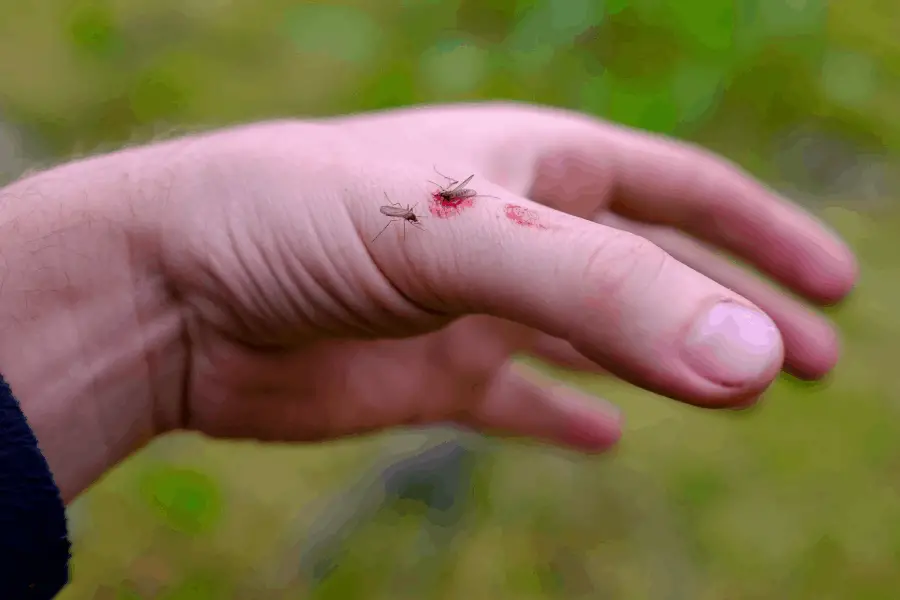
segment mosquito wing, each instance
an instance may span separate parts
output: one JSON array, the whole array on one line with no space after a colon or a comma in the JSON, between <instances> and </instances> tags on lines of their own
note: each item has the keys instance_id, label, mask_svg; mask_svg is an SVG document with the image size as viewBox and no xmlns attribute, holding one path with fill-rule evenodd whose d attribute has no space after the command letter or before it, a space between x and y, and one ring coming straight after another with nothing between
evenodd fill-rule
<instances>
[{"instance_id":1,"label":"mosquito wing","mask_svg":"<svg viewBox=\"0 0 900 600\"><path fill-rule=\"evenodd\" d=\"M448 191L455 192L462 191L469 182L474 178L474 173L462 182L455 186Z\"/></svg>"},{"instance_id":2,"label":"mosquito wing","mask_svg":"<svg viewBox=\"0 0 900 600\"><path fill-rule=\"evenodd\" d=\"M411 209L398 206L381 206L380 211L383 215L394 218L408 218Z\"/></svg>"},{"instance_id":3,"label":"mosquito wing","mask_svg":"<svg viewBox=\"0 0 900 600\"><path fill-rule=\"evenodd\" d=\"M461 200L462 199L474 197L478 195L477 191L473 189L459 189L454 192L452 196L453 198Z\"/></svg>"}]
</instances>

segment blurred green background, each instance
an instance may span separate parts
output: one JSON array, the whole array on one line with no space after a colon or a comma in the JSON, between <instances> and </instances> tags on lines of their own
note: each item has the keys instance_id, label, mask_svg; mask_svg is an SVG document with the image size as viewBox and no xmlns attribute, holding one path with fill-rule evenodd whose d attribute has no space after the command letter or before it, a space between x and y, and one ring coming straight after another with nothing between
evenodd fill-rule
<instances>
[{"instance_id":1,"label":"blurred green background","mask_svg":"<svg viewBox=\"0 0 900 600\"><path fill-rule=\"evenodd\" d=\"M609 381L580 377L573 381L621 403L629 430L616 454L591 460L533 445L503 442L478 462L471 513L453 549L425 557L413 540L422 515L411 509L382 514L348 542L347 555L325 583L310 591L299 576L288 576L279 592L271 589L273 572L292 568L294 551L325 500L361 475L377 453L422 442L395 435L303 448L214 443L185 435L161 440L117 469L69 508L76 548L74 581L62 599L378 598L873 599L898 598L900 566L900 380L893 370L900 318L889 309L900 287L900 209L895 200L900 144L900 4L883 0L434 0L310 2L279 0L0 1L0 179L9 180L28 167L187 130L286 115L328 115L426 102L508 98L572 108L641 128L694 140L726 155L819 214L847 237L860 256L863 279L852 299L833 313L844 334L844 360L828 382L808 385L785 377L753 414L711 414L673 404Z\"/></svg>"}]
</instances>

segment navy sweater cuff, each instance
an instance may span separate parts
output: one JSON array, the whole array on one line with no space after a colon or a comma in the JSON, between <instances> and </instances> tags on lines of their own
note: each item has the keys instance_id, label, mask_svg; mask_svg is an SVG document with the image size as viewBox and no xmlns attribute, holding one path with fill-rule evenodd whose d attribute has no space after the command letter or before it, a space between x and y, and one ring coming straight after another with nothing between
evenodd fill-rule
<instances>
[{"instance_id":1,"label":"navy sweater cuff","mask_svg":"<svg viewBox=\"0 0 900 600\"><path fill-rule=\"evenodd\" d=\"M48 600L54 598L68 582L71 545L68 539L65 509L60 492L54 481L47 462L39 449L37 441L7 383L0 374L0 598L12 600Z\"/></svg>"}]
</instances>

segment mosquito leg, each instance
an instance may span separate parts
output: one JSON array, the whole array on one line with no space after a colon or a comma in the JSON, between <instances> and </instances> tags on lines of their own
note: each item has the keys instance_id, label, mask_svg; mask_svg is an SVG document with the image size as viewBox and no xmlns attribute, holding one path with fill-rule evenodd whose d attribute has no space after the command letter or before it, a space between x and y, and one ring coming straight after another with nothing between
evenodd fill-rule
<instances>
[{"instance_id":1,"label":"mosquito leg","mask_svg":"<svg viewBox=\"0 0 900 600\"><path fill-rule=\"evenodd\" d=\"M436 169L436 165L433 165L433 168L436 173L450 182L450 186L451 185L455 183L458 183L458 180L456 180L443 174Z\"/></svg>"},{"instance_id":2,"label":"mosquito leg","mask_svg":"<svg viewBox=\"0 0 900 600\"><path fill-rule=\"evenodd\" d=\"M396 203L390 200L385 191L385 193L384 194L386 199L390 206L394 206L401 207L402 209L402 205L400 203Z\"/></svg>"},{"instance_id":3,"label":"mosquito leg","mask_svg":"<svg viewBox=\"0 0 900 600\"><path fill-rule=\"evenodd\" d=\"M397 219L391 219L379 233L372 240L372 244L390 225Z\"/></svg>"}]
</instances>

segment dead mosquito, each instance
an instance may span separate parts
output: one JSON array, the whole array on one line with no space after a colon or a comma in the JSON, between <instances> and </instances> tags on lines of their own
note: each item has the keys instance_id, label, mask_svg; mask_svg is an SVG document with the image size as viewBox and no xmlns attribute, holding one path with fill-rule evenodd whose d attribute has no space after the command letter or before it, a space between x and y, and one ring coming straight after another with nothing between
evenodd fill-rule
<instances>
[{"instance_id":1,"label":"dead mosquito","mask_svg":"<svg viewBox=\"0 0 900 600\"><path fill-rule=\"evenodd\" d=\"M485 197L498 198L495 196L491 196L479 194L476 190L465 187L474 177L474 173L461 182L438 172L435 165L434 168L435 172L449 182L446 187L430 180L428 182L436 185L440 190L436 193L445 203L456 204L467 198L479 197Z\"/></svg>"},{"instance_id":2,"label":"dead mosquito","mask_svg":"<svg viewBox=\"0 0 900 600\"><path fill-rule=\"evenodd\" d=\"M391 219L379 233L372 240L373 243L394 221L403 221L403 237L405 241L405 227L407 222L423 230L425 229L421 224L419 216L415 214L414 210L417 204L404 207L398 203L391 202L385 191L385 197L389 204L380 207L380 212Z\"/></svg>"}]
</instances>

